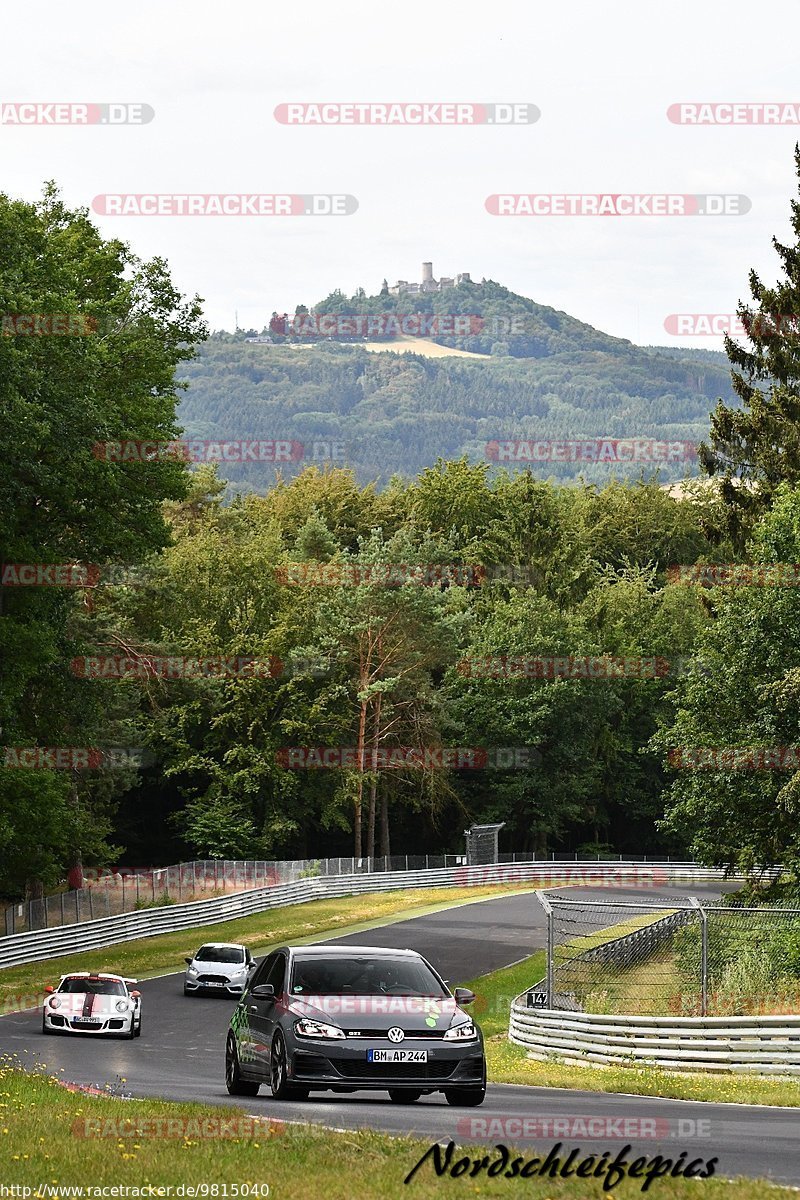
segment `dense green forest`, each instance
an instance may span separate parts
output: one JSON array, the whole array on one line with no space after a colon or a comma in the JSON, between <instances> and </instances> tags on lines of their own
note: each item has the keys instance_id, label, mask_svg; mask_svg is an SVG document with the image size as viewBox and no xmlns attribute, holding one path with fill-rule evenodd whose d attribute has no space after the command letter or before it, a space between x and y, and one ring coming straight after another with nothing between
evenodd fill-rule
<instances>
[{"instance_id":1,"label":"dense green forest","mask_svg":"<svg viewBox=\"0 0 800 1200\"><path fill-rule=\"evenodd\" d=\"M433 295L374 296L333 294L310 310L312 314L338 315L422 312L476 314L483 323L483 332L465 337L435 337L435 342L484 356L435 358L414 351L407 338L403 353L392 351L392 337L369 338L386 344L386 353L369 352L356 339L280 334L264 329L274 344L248 344L256 330L214 334L180 373L188 385L178 413L190 438L225 441L255 438L291 440L304 446L304 458L282 468L284 477L315 461L323 461L337 441L336 464L353 468L358 481L386 483L395 473L409 479L441 458L497 461L487 446L497 441L637 438L687 444L687 452L666 460L610 463L581 460L512 463L519 468L530 467L540 480L601 482L657 473L663 483L698 474L692 448L708 436L709 408L719 398L733 402L728 363L719 352L641 348L490 283L461 285ZM262 462L225 465L233 490L264 492L276 478L273 464ZM497 331L520 330L498 341Z\"/></svg>"},{"instance_id":2,"label":"dense green forest","mask_svg":"<svg viewBox=\"0 0 800 1200\"><path fill-rule=\"evenodd\" d=\"M630 416L620 398L621 380L658 429L685 432L709 397L678 384L690 369L709 380L717 365L604 342L566 351L559 338L583 336L567 319L549 356L438 361L339 347L250 346L222 334L206 344L200 302L178 294L163 260L141 262L123 243L103 240L85 212L67 210L52 187L36 205L0 197L0 236L8 249L0 280L3 309L91 316L102 337L0 337L0 394L10 470L0 480L0 892L11 897L80 879L83 866L161 864L186 856L304 857L459 849L469 821L504 821L504 849L697 854L703 861L752 869L779 860L798 872L800 617L796 588L800 544L800 351L791 340L753 331L747 349L728 344L733 400L715 407L701 461L709 478L675 498L653 479L555 482L463 453L466 434L478 440L534 404L534 378L551 417L555 383L574 373L568 408L605 435ZM222 473L165 456L116 461L96 454L97 442L174 440L181 379L191 379L184 421L201 396L214 397L193 436L333 436L345 416L361 434L373 417L376 485L345 465L302 463L272 482L259 475L231 500ZM765 311L800 312L800 255L778 246L786 277L771 291L751 276L752 299ZM681 425L665 396L683 396L688 425ZM728 563L773 565L733 579ZM385 463L378 450L391 444L408 459ZM546 435L576 433L571 417Z\"/></svg>"}]
</instances>

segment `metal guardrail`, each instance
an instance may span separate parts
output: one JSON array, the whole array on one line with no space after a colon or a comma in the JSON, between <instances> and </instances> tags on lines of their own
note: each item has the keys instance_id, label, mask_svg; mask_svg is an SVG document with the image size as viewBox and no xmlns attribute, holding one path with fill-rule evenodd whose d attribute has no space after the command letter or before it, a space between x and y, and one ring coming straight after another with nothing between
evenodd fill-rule
<instances>
[{"instance_id":1,"label":"metal guardrail","mask_svg":"<svg viewBox=\"0 0 800 1200\"><path fill-rule=\"evenodd\" d=\"M598 961L605 964L616 964L624 969L642 962L672 936L675 930L689 923L695 915L697 910L693 908L684 908L620 937L612 939L577 955L573 961Z\"/></svg>"},{"instance_id":2,"label":"metal guardrail","mask_svg":"<svg viewBox=\"0 0 800 1200\"><path fill-rule=\"evenodd\" d=\"M677 911L629 933L609 940L588 950L578 953L570 961L570 965L593 961L616 964L624 969L642 962L679 928L687 923L695 912L695 908L682 908ZM546 976L523 992L518 1000L525 996L525 1007L542 1009L547 1006L549 1000L557 1010L583 1011L574 991L554 991L548 998L548 987L552 987L552 981ZM548 945L548 953L552 953L552 946Z\"/></svg>"},{"instance_id":3,"label":"metal guardrail","mask_svg":"<svg viewBox=\"0 0 800 1200\"><path fill-rule=\"evenodd\" d=\"M800 1015L733 1017L650 1017L585 1013L527 1007L527 992L514 1001L510 1014L509 1040L528 1049L530 1057L541 1060L554 1059L574 1065L654 1065L667 1070L769 1074L800 1076Z\"/></svg>"},{"instance_id":4,"label":"metal guardrail","mask_svg":"<svg viewBox=\"0 0 800 1200\"><path fill-rule=\"evenodd\" d=\"M722 871L689 863L594 862L583 865L570 860L564 863L551 861L481 866L305 878L292 883L272 885L192 903L145 909L106 918L0 938L0 969L181 930L197 928L276 908L321 899L401 889L450 886L461 887L528 882L539 887L565 886L575 882L614 887L625 883L656 888L662 884L680 884L703 880L722 880Z\"/></svg>"}]
</instances>

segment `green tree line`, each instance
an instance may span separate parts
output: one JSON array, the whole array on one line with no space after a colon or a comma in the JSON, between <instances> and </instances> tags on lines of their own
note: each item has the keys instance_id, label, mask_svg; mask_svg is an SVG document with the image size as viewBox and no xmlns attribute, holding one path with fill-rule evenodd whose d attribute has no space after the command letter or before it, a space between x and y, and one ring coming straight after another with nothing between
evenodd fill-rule
<instances>
[{"instance_id":1,"label":"green tree line","mask_svg":"<svg viewBox=\"0 0 800 1200\"><path fill-rule=\"evenodd\" d=\"M182 381L230 360L230 410L217 398L213 436L239 436L251 394L293 396L296 418L317 411L322 438L340 427L325 381L337 377L336 396L351 388L353 410L368 403L375 422L397 420L410 389L443 433L454 420L447 389L431 360L368 355L345 347L310 351L324 367L311 387L306 367L254 361L244 386L242 348L218 339L203 356L191 358L205 334L199 299L180 296L162 259L142 263L123 243L103 240L84 210L68 211L52 186L36 204L0 197L0 303L5 313L82 313L97 321L92 337L0 337L0 393L8 470L0 481L0 658L0 889L7 897L30 893L106 862L162 863L180 855L284 857L458 849L469 821L504 821L504 844L513 849L685 853L754 872L778 860L797 872L797 768L789 751L797 741L800 622L793 565L800 562L800 491L795 412L800 366L797 341L752 323L747 353L729 347L735 398L720 399L701 458L712 481L672 496L652 477L566 485L455 452L373 481L344 466L305 464L231 500L214 468L156 453L147 461L112 461L95 452L106 441L166 442L181 434L177 413ZM19 752L86 746L139 748L144 765L95 762L91 769L25 768ZM785 278L769 292L751 276L752 313L800 313L797 248L778 247ZM627 352L589 347L568 354L576 410L610 355L625 367ZM451 368L478 430L494 420L490 392L474 393L487 365L469 360ZM20 586L15 563L93 569L73 586ZM685 371L682 360L640 352L634 365L657 408L667 371ZM697 747L750 751L746 770L715 759L685 768ZM214 674L185 671L170 677L154 664L181 659L241 664ZM530 362L494 356L511 398ZM339 747L363 756L336 767L319 766L314 753ZM125 676L93 677L85 662L124 658ZM712 563L764 567L738 576L699 570ZM542 370L555 368L558 353L535 360Z\"/></svg>"}]
</instances>

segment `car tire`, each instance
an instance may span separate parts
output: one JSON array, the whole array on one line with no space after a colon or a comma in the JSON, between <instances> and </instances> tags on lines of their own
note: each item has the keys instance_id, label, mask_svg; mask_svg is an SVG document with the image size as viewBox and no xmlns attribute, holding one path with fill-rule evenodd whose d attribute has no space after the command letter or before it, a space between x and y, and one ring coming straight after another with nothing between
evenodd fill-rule
<instances>
[{"instance_id":1,"label":"car tire","mask_svg":"<svg viewBox=\"0 0 800 1200\"><path fill-rule=\"evenodd\" d=\"M185 997L189 996L193 994L185 985L183 988L183 994Z\"/></svg>"},{"instance_id":2,"label":"car tire","mask_svg":"<svg viewBox=\"0 0 800 1200\"><path fill-rule=\"evenodd\" d=\"M51 1035L55 1032L51 1027L47 1026L44 1016L43 1015L42 1022L42 1033L45 1035Z\"/></svg>"},{"instance_id":3,"label":"car tire","mask_svg":"<svg viewBox=\"0 0 800 1200\"><path fill-rule=\"evenodd\" d=\"M272 1098L278 1100L303 1100L308 1098L309 1088L289 1083L287 1075L287 1058L285 1041L282 1034L279 1030L274 1036L271 1049L269 1075Z\"/></svg>"},{"instance_id":4,"label":"car tire","mask_svg":"<svg viewBox=\"0 0 800 1200\"><path fill-rule=\"evenodd\" d=\"M447 1103L452 1106L459 1107L473 1107L481 1105L485 1098L486 1090L485 1085L476 1088L445 1089L444 1092Z\"/></svg>"},{"instance_id":5,"label":"car tire","mask_svg":"<svg viewBox=\"0 0 800 1200\"><path fill-rule=\"evenodd\" d=\"M256 1096L259 1091L260 1083L243 1079L241 1075L235 1042L233 1038L229 1037L226 1047L225 1074L226 1088L229 1094L241 1096Z\"/></svg>"},{"instance_id":6,"label":"car tire","mask_svg":"<svg viewBox=\"0 0 800 1200\"><path fill-rule=\"evenodd\" d=\"M134 1036L138 1038L141 1036L141 1018L135 1028L135 1032Z\"/></svg>"},{"instance_id":7,"label":"car tire","mask_svg":"<svg viewBox=\"0 0 800 1200\"><path fill-rule=\"evenodd\" d=\"M414 1103L421 1098L422 1090L392 1088L388 1090L390 1099L393 1103L406 1104Z\"/></svg>"}]
</instances>

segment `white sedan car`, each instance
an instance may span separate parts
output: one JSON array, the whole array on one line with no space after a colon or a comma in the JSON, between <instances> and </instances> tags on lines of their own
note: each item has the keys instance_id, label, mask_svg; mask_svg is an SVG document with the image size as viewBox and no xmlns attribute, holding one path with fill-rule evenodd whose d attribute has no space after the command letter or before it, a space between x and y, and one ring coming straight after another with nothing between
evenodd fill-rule
<instances>
[{"instance_id":1,"label":"white sedan car","mask_svg":"<svg viewBox=\"0 0 800 1200\"><path fill-rule=\"evenodd\" d=\"M42 1033L47 1034L73 1032L113 1035L131 1038L141 1036L141 994L130 987L137 980L107 973L73 972L62 977L57 988L49 987L45 989L48 994L43 1006Z\"/></svg>"},{"instance_id":2,"label":"white sedan car","mask_svg":"<svg viewBox=\"0 0 800 1200\"><path fill-rule=\"evenodd\" d=\"M238 998L243 994L247 982L256 965L248 948L244 945L233 943L206 943L200 947L193 957L185 959L187 966L184 978L184 995L213 992Z\"/></svg>"}]
</instances>

